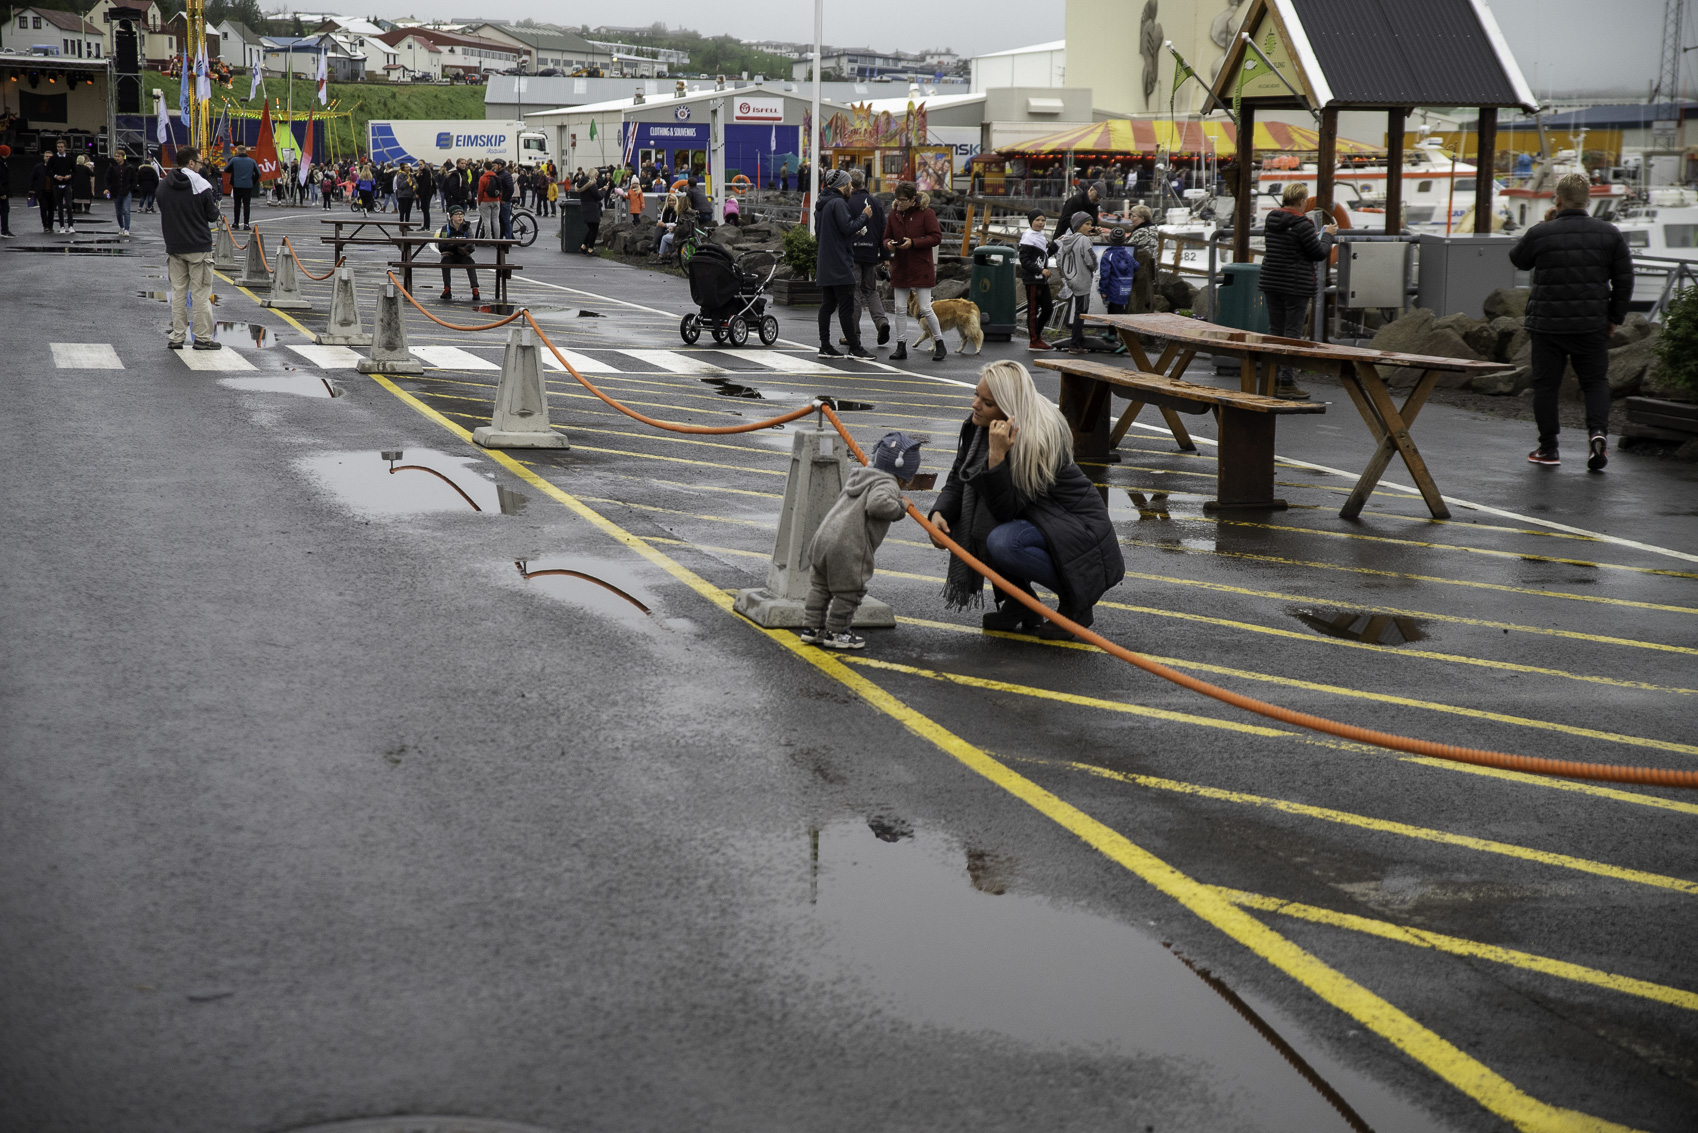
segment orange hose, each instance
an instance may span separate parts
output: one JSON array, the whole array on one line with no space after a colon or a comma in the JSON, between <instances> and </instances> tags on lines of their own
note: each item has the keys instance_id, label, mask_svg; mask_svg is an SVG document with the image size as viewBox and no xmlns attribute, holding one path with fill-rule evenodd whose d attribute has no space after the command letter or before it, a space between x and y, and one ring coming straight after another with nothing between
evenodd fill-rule
<instances>
[{"instance_id":1,"label":"orange hose","mask_svg":"<svg viewBox=\"0 0 1698 1133\"><path fill-rule=\"evenodd\" d=\"M1339 722L1291 710L1225 689L1165 666L1111 641L1053 610L1007 581L940 530L905 499L906 512L932 538L1014 600L1082 640L1149 673L1220 702L1284 723L1356 742L1443 760L1546 776L1672 788L1698 789L1698 772L1540 758L1419 740ZM526 309L486 328L456 327L430 315L396 282L397 289L432 320L452 329L472 330L497 328L521 314L570 375L605 404L636 420L671 432L720 435L748 432L787 423L817 411L830 421L858 461L865 465L868 459L831 406L817 402L776 418L736 426L706 427L665 422L640 414L606 395L573 368Z\"/></svg>"},{"instance_id":2,"label":"orange hose","mask_svg":"<svg viewBox=\"0 0 1698 1133\"><path fill-rule=\"evenodd\" d=\"M305 268L293 247L290 238L286 236L283 241L283 246L294 261L298 271L309 279L316 281L322 281L331 277L339 266L345 262L345 257L338 258L329 271L322 275L314 275Z\"/></svg>"},{"instance_id":3,"label":"orange hose","mask_svg":"<svg viewBox=\"0 0 1698 1133\"><path fill-rule=\"evenodd\" d=\"M464 325L449 323L437 317L421 306L413 295L396 278L393 272L386 272L389 280L404 297L420 312L432 321L445 328L461 331L473 332L500 328L524 315L528 318L528 310L522 309L494 322L475 325Z\"/></svg>"},{"instance_id":4,"label":"orange hose","mask_svg":"<svg viewBox=\"0 0 1698 1133\"><path fill-rule=\"evenodd\" d=\"M740 425L718 427L687 425L662 421L642 414L609 397L577 372L554 345L526 308L523 313L531 327L564 367L566 371L591 393L609 406L630 417L657 428L678 433L709 435L726 435L756 431L791 422L816 411L816 405L812 403L780 416ZM848 443L854 445L852 438Z\"/></svg>"},{"instance_id":5,"label":"orange hose","mask_svg":"<svg viewBox=\"0 0 1698 1133\"><path fill-rule=\"evenodd\" d=\"M924 518L910 501L906 512L931 536L999 589L1029 609L1098 648L1145 671L1216 700L1274 720L1358 742L1439 759L1534 774L1662 787L1698 788L1698 772L1588 763L1531 757L1418 740L1338 722L1281 707L1218 687L1153 661L1119 645L1070 620L1012 585ZM865 464L865 459L832 408L825 406L821 410Z\"/></svg>"}]
</instances>

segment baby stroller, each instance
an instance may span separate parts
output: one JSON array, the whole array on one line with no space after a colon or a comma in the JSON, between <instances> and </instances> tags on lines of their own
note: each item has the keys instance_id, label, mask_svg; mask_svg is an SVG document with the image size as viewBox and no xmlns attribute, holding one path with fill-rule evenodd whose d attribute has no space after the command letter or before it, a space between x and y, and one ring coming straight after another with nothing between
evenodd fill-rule
<instances>
[{"instance_id":1,"label":"baby stroller","mask_svg":"<svg viewBox=\"0 0 1698 1133\"><path fill-rule=\"evenodd\" d=\"M709 242L700 247L686 264L692 298L700 312L684 315L679 330L685 344L696 344L705 325L716 342L741 347L748 341L750 329L755 330L762 345L770 346L778 339L779 327L776 317L766 314L766 290L776 270L778 259L769 252L751 252L735 258L723 246Z\"/></svg>"}]
</instances>

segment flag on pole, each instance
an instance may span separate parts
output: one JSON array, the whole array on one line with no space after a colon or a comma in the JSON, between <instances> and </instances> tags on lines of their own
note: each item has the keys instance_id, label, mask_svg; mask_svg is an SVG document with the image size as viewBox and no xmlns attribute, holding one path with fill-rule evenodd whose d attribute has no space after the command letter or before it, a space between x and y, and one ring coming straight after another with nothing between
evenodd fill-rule
<instances>
[{"instance_id":1,"label":"flag on pole","mask_svg":"<svg viewBox=\"0 0 1698 1133\"><path fill-rule=\"evenodd\" d=\"M262 115L257 142L250 155L258 166L259 177L262 181L275 179L278 175L279 165L272 121L269 112L269 99L262 104Z\"/></svg>"},{"instance_id":2,"label":"flag on pole","mask_svg":"<svg viewBox=\"0 0 1698 1133\"><path fill-rule=\"evenodd\" d=\"M769 140L769 152L776 153L777 148L776 125L771 128Z\"/></svg>"},{"instance_id":3,"label":"flag on pole","mask_svg":"<svg viewBox=\"0 0 1698 1133\"><path fill-rule=\"evenodd\" d=\"M204 38L200 45L195 64L196 88L196 99L202 102L210 101L212 91Z\"/></svg>"},{"instance_id":4,"label":"flag on pole","mask_svg":"<svg viewBox=\"0 0 1698 1133\"><path fill-rule=\"evenodd\" d=\"M156 98L156 140L162 146L168 141L170 136L168 115L162 90Z\"/></svg>"},{"instance_id":5,"label":"flag on pole","mask_svg":"<svg viewBox=\"0 0 1698 1133\"><path fill-rule=\"evenodd\" d=\"M263 67L256 64L252 69L249 93L246 100L251 102L252 98L257 96L263 84Z\"/></svg>"},{"instance_id":6,"label":"flag on pole","mask_svg":"<svg viewBox=\"0 0 1698 1133\"><path fill-rule=\"evenodd\" d=\"M327 52L321 49L318 55L317 72L317 94L320 105L327 105Z\"/></svg>"},{"instance_id":7,"label":"flag on pole","mask_svg":"<svg viewBox=\"0 0 1698 1133\"><path fill-rule=\"evenodd\" d=\"M590 140L595 140L597 136L597 123L593 118L589 127L588 136Z\"/></svg>"},{"instance_id":8,"label":"flag on pole","mask_svg":"<svg viewBox=\"0 0 1698 1133\"><path fill-rule=\"evenodd\" d=\"M298 182L304 187L308 182L310 168L312 164L314 151L313 117L309 105L309 117L306 130L304 150L300 158L297 176Z\"/></svg>"},{"instance_id":9,"label":"flag on pole","mask_svg":"<svg viewBox=\"0 0 1698 1133\"><path fill-rule=\"evenodd\" d=\"M634 122L626 122L623 127L627 130L624 151L623 164L629 166L633 164L637 138L638 124Z\"/></svg>"},{"instance_id":10,"label":"flag on pole","mask_svg":"<svg viewBox=\"0 0 1698 1133\"><path fill-rule=\"evenodd\" d=\"M179 107L180 115L186 127L190 116L190 89L192 66L185 44L185 50L182 57L182 65L179 74Z\"/></svg>"},{"instance_id":11,"label":"flag on pole","mask_svg":"<svg viewBox=\"0 0 1698 1133\"><path fill-rule=\"evenodd\" d=\"M1167 46L1174 59L1174 78L1170 98L1170 118L1173 116L1177 92L1186 80L1194 76L1196 72L1188 64L1180 53L1169 42Z\"/></svg>"}]
</instances>

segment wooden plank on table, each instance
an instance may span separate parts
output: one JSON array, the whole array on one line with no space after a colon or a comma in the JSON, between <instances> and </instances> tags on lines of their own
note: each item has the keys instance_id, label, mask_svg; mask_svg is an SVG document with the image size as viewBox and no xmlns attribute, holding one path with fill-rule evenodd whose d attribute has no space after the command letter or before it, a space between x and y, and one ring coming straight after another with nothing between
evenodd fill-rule
<instances>
[{"instance_id":1,"label":"wooden plank on table","mask_svg":"<svg viewBox=\"0 0 1698 1133\"><path fill-rule=\"evenodd\" d=\"M1158 374L1133 371L1100 362L1066 359L1039 359L1034 363L1038 367L1089 378L1122 388L1138 391L1139 400L1154 404L1166 404L1183 412L1205 412L1209 406L1218 405L1267 414L1325 413L1325 403L1288 401L1257 394L1250 394L1192 383Z\"/></svg>"}]
</instances>

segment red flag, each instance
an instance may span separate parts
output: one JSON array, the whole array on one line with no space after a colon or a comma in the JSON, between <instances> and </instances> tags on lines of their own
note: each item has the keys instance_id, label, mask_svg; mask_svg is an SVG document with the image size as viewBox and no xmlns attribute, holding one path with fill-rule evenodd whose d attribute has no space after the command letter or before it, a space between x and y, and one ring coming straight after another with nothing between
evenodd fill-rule
<instances>
[{"instance_id":1,"label":"red flag","mask_svg":"<svg viewBox=\"0 0 1698 1133\"><path fill-rule=\"evenodd\" d=\"M258 139L251 156L258 166L259 176L262 181L278 178L280 169L269 111L269 99L263 103Z\"/></svg>"},{"instance_id":2,"label":"red flag","mask_svg":"<svg viewBox=\"0 0 1698 1133\"><path fill-rule=\"evenodd\" d=\"M313 161L314 146L313 133L313 114L309 107L309 116L304 143L299 163L299 183L304 186L308 183L309 171Z\"/></svg>"}]
</instances>

